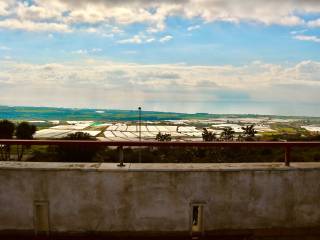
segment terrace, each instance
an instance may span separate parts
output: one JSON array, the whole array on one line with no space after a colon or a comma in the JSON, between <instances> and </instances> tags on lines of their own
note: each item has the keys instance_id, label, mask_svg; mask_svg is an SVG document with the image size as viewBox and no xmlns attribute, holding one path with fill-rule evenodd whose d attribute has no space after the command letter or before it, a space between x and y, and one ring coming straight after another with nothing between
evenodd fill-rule
<instances>
[{"instance_id":1,"label":"terrace","mask_svg":"<svg viewBox=\"0 0 320 240\"><path fill-rule=\"evenodd\" d=\"M118 160L113 163L76 163L56 162L21 162L9 161L0 163L0 192L5 193L0 195L0 204L7 207L0 210L0 236L11 237L21 233L25 236L42 235L54 237L68 236L78 240L76 236L89 236L95 239L95 235L107 237L122 237L127 236L146 237L165 236L174 239L188 239L201 236L205 239L225 239L220 237L230 236L226 239L260 239L273 239L280 236L298 240L300 236L310 236L317 240L320 234L319 225L320 214L318 197L320 189L318 184L320 164L315 162L303 163L291 162L290 154L292 150L302 150L306 148L320 148L320 142L199 142L107 141L26 140L0 140L0 145L41 145L89 148L98 147L118 148ZM242 148L277 148L283 153L282 162L258 163L137 163L125 162L124 149L128 147L139 148L178 148L182 149L193 148L226 148L233 151L237 151Z\"/></svg>"}]
</instances>

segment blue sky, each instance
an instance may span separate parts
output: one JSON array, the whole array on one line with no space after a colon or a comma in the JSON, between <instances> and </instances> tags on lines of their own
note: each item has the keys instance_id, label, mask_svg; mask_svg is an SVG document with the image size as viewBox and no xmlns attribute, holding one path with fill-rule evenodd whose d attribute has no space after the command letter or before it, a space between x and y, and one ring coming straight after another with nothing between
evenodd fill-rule
<instances>
[{"instance_id":1,"label":"blue sky","mask_svg":"<svg viewBox=\"0 0 320 240\"><path fill-rule=\"evenodd\" d=\"M88 1L36 0L32 1L0 0L0 104L19 105L131 109L141 105L144 109L164 111L224 113L248 113L320 116L319 102L320 72L320 2L314 0L300 1L287 0L279 1L243 1L227 0L197 1L193 0L165 1L140 0L132 1L96 0Z\"/></svg>"}]
</instances>

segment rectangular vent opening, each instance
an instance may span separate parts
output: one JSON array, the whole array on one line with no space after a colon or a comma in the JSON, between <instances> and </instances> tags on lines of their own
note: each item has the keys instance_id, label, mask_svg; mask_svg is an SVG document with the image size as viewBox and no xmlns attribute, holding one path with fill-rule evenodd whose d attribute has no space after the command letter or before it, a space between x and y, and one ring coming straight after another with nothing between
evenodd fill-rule
<instances>
[{"instance_id":1,"label":"rectangular vent opening","mask_svg":"<svg viewBox=\"0 0 320 240\"><path fill-rule=\"evenodd\" d=\"M45 234L49 234L49 205L48 201L35 201L34 204L34 226L35 234L38 235Z\"/></svg>"},{"instance_id":2,"label":"rectangular vent opening","mask_svg":"<svg viewBox=\"0 0 320 240\"><path fill-rule=\"evenodd\" d=\"M196 235L200 234L200 236L203 232L204 227L203 222L203 204L192 204L191 209L191 217L192 215L191 222L191 231L192 235Z\"/></svg>"}]
</instances>

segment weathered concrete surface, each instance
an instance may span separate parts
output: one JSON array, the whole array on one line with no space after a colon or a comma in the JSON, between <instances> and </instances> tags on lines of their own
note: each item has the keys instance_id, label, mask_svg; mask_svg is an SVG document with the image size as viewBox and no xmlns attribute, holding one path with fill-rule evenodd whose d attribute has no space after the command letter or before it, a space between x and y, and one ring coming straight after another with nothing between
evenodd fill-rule
<instances>
[{"instance_id":1,"label":"weathered concrete surface","mask_svg":"<svg viewBox=\"0 0 320 240\"><path fill-rule=\"evenodd\" d=\"M320 163L292 163L292 167L285 167L282 163L235 164L128 164L123 168L119 168L113 163L41 163L1 162L0 167L0 231L13 230L34 230L34 201L49 201L49 223L51 232L158 232L180 232L188 234L191 228L191 203L204 203L204 231L209 232L217 230L230 229L306 228L318 228L320 224Z\"/></svg>"}]
</instances>

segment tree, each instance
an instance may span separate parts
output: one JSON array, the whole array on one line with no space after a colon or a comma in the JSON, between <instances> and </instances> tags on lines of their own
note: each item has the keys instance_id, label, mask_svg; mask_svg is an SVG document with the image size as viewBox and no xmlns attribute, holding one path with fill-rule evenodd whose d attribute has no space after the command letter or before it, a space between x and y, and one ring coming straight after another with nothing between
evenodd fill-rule
<instances>
[{"instance_id":1,"label":"tree","mask_svg":"<svg viewBox=\"0 0 320 240\"><path fill-rule=\"evenodd\" d=\"M232 129L231 127L226 127L225 129L224 127L222 134L221 132L220 138L225 141L229 141L233 140L234 136L234 132L235 133Z\"/></svg>"},{"instance_id":2,"label":"tree","mask_svg":"<svg viewBox=\"0 0 320 240\"><path fill-rule=\"evenodd\" d=\"M243 133L243 135L242 135L245 141L253 141L256 133L258 132L254 129L254 125L253 124L248 126L242 127Z\"/></svg>"},{"instance_id":3,"label":"tree","mask_svg":"<svg viewBox=\"0 0 320 240\"><path fill-rule=\"evenodd\" d=\"M159 141L171 141L171 134L167 134L167 133L162 134L160 131L156 136L156 140Z\"/></svg>"},{"instance_id":4,"label":"tree","mask_svg":"<svg viewBox=\"0 0 320 240\"><path fill-rule=\"evenodd\" d=\"M7 120L1 120L0 123L0 139L12 139L14 134L15 126L11 121ZM10 158L10 145L0 145L0 160L5 161L9 160Z\"/></svg>"},{"instance_id":5,"label":"tree","mask_svg":"<svg viewBox=\"0 0 320 240\"><path fill-rule=\"evenodd\" d=\"M88 162L92 161L92 160L96 154L100 149L100 147L94 146L88 146L88 147L81 145L73 145L67 146L69 145L63 146L64 145L57 147L55 150L58 156L59 160L70 162ZM69 134L64 138L62 139L65 140L95 140L88 133L78 132L74 132L76 133Z\"/></svg>"},{"instance_id":6,"label":"tree","mask_svg":"<svg viewBox=\"0 0 320 240\"><path fill-rule=\"evenodd\" d=\"M17 139L33 139L33 136L36 131L36 126L32 125L27 122L23 122L19 123L16 129L16 133L15 134ZM20 145L22 146L17 146L17 157L18 161L21 161L25 150L28 146Z\"/></svg>"},{"instance_id":7,"label":"tree","mask_svg":"<svg viewBox=\"0 0 320 240\"><path fill-rule=\"evenodd\" d=\"M216 133L210 131L210 132L205 128L203 128L202 137L203 141L208 142L217 140L217 138Z\"/></svg>"}]
</instances>

